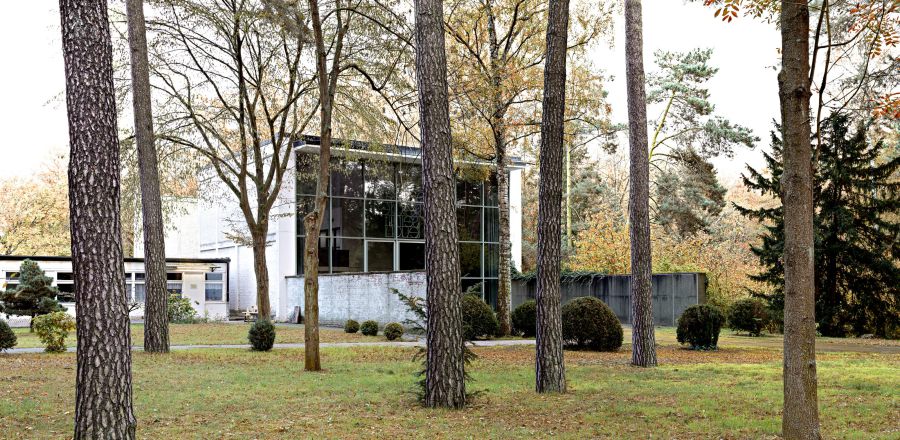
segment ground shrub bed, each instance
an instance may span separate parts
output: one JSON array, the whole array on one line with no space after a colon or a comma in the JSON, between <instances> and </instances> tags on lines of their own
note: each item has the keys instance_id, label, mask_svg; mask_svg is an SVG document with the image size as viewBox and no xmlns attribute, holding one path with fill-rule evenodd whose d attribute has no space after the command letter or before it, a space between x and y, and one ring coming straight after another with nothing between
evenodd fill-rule
<instances>
[{"instance_id":1,"label":"ground shrub bed","mask_svg":"<svg viewBox=\"0 0 900 440\"><path fill-rule=\"evenodd\" d=\"M682 344L688 344L692 349L701 350L713 350L717 348L718 341L721 328L725 321L725 317L717 307L711 305L699 304L687 308L678 319L676 333L678 342Z\"/></svg>"},{"instance_id":2,"label":"ground shrub bed","mask_svg":"<svg viewBox=\"0 0 900 440\"><path fill-rule=\"evenodd\" d=\"M463 336L465 340L486 339L495 336L499 330L499 323L496 316L490 306L483 301L480 297L473 294L464 294L462 303Z\"/></svg>"},{"instance_id":3,"label":"ground shrub bed","mask_svg":"<svg viewBox=\"0 0 900 440\"><path fill-rule=\"evenodd\" d=\"M421 408L410 391L420 364L409 360L416 348L386 347L326 348L322 349L323 373L303 373L302 350L276 350L264 356L245 350L204 350L175 352L165 357L134 353L134 392L139 438L369 438L373 437L420 438L507 438L709 438L777 438L780 432L781 370L778 350L726 347L714 352L693 352L679 349L673 340L660 349L660 367L648 370L628 366L629 352L566 352L568 394L540 396L533 392L533 347L503 347L475 348L479 358L467 369L474 377L471 387L481 391L466 410L436 411ZM829 438L895 438L898 411L895 401L900 379L894 374L900 366L900 355L825 353L818 358L823 432ZM0 369L15 381L0 381L0 415L7 438L70 438L72 413L67 413L73 399L75 355L70 353L54 356L40 354L0 356ZM682 361L673 365L662 362L674 356ZM265 423L259 423L259 414L265 414Z\"/></svg>"},{"instance_id":4,"label":"ground shrub bed","mask_svg":"<svg viewBox=\"0 0 900 440\"><path fill-rule=\"evenodd\" d=\"M753 336L760 336L763 330L767 328L770 324L771 314L764 302L758 299L752 298L735 301L729 308L728 315L728 324L731 329L738 332L743 332Z\"/></svg>"}]
</instances>

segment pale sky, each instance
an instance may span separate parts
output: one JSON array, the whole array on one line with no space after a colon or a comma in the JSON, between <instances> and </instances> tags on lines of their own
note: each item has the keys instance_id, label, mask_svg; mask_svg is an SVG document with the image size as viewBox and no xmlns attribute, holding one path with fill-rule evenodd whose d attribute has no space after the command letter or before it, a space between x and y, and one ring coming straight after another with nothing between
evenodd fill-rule
<instances>
[{"instance_id":1,"label":"pale sky","mask_svg":"<svg viewBox=\"0 0 900 440\"><path fill-rule=\"evenodd\" d=\"M68 136L64 94L65 85L59 26L58 4L56 0L36 0L10 3L0 15L0 57L3 61L0 71L0 130L4 135L0 145L0 154L6 175L26 176L36 172L52 153L67 149ZM778 98L775 66L778 62L779 35L774 26L742 17L733 23L724 23L712 17L712 10L697 3L684 4L681 0L644 0L644 27L645 61L648 70L652 68L652 53L658 49L686 51L698 47L714 48L712 63L721 70L709 85L713 101L719 113L735 122L748 126L762 139L761 148L766 146L772 118L778 117ZM615 122L626 122L624 35L621 17L616 23L615 47L611 50L604 48L596 49L593 59L596 65L615 78L607 87ZM758 151L739 151L734 159L721 159L714 162L724 183L732 182L748 162L758 166L762 161Z\"/></svg>"}]
</instances>

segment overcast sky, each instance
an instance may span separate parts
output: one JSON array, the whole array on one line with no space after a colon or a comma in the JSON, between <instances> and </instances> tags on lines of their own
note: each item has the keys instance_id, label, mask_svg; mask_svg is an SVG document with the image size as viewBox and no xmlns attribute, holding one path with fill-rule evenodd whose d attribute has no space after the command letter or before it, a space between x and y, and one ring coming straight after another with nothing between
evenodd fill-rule
<instances>
[{"instance_id":1,"label":"overcast sky","mask_svg":"<svg viewBox=\"0 0 900 440\"><path fill-rule=\"evenodd\" d=\"M0 130L3 134L0 151L5 174L25 176L33 173L56 152L66 150L68 137L64 95L64 69L61 51L58 4L55 0L35 0L9 3L0 16L0 56L3 61L0 70ZM721 115L753 129L763 141L761 147L765 146L772 119L779 114L775 66L778 62L779 36L774 26L744 18L731 23L724 23L712 17L712 10L697 3L684 4L681 0L644 0L644 28L645 60L648 70L652 68L652 53L659 49L684 51L699 47L713 47L712 64L720 68L720 72L709 85L713 102ZM617 23L614 49L600 48L594 52L594 63L615 78L607 87L615 121L626 123L624 32L621 18ZM715 164L724 183L732 182L748 162L758 166L762 159L757 151L739 151L735 158L715 160Z\"/></svg>"}]
</instances>

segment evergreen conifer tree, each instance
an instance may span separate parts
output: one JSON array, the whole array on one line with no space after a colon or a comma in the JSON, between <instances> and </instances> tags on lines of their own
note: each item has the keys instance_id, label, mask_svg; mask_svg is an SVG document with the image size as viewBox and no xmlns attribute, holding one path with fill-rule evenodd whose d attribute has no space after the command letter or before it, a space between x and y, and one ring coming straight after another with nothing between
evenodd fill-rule
<instances>
[{"instance_id":1,"label":"evergreen conifer tree","mask_svg":"<svg viewBox=\"0 0 900 440\"><path fill-rule=\"evenodd\" d=\"M888 336L900 326L900 225L895 214L900 211L900 183L894 177L900 169L900 156L880 161L885 144L868 142L864 125L851 132L851 122L846 115L835 115L824 122L822 136L823 144L818 146L814 180L815 231L816 317L819 333L828 336L871 333L880 336ZM751 248L766 269L753 277L774 287L771 294L754 293L766 298L774 310L783 310L783 216L781 207L751 209L738 206L739 211L766 224L761 243ZM769 174L765 175L750 167L743 181L749 188L776 197L780 196L782 167L781 140L772 133L772 154L764 153Z\"/></svg>"},{"instance_id":2,"label":"evergreen conifer tree","mask_svg":"<svg viewBox=\"0 0 900 440\"><path fill-rule=\"evenodd\" d=\"M58 311L65 311L64 307L60 306L56 298L59 292L57 288L52 286L52 278L46 276L44 272L36 262L27 259L20 265L20 275L19 284L16 288L0 293L0 302L4 314L11 315L31 316L32 320L36 316Z\"/></svg>"}]
</instances>

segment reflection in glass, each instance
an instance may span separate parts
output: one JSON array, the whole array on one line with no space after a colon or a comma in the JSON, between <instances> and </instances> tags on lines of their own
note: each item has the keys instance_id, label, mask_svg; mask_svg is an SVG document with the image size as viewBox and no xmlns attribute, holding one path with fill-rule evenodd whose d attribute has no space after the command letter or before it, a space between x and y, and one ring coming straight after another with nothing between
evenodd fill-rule
<instances>
[{"instance_id":1,"label":"reflection in glass","mask_svg":"<svg viewBox=\"0 0 900 440\"><path fill-rule=\"evenodd\" d=\"M457 218L460 241L481 241L482 208L476 207L462 206L457 209Z\"/></svg>"},{"instance_id":2,"label":"reflection in glass","mask_svg":"<svg viewBox=\"0 0 900 440\"><path fill-rule=\"evenodd\" d=\"M363 239L335 238L332 253L332 272L336 273L341 272L364 272L364 260Z\"/></svg>"},{"instance_id":3,"label":"reflection in glass","mask_svg":"<svg viewBox=\"0 0 900 440\"><path fill-rule=\"evenodd\" d=\"M372 160L365 163L365 188L366 198L373 199L379 199L394 200L396 197L395 184L395 169L393 163L386 163L382 161Z\"/></svg>"},{"instance_id":4,"label":"reflection in glass","mask_svg":"<svg viewBox=\"0 0 900 440\"><path fill-rule=\"evenodd\" d=\"M399 242L399 270L403 271L412 270L425 270L425 244L420 242Z\"/></svg>"},{"instance_id":5,"label":"reflection in glass","mask_svg":"<svg viewBox=\"0 0 900 440\"><path fill-rule=\"evenodd\" d=\"M424 205L420 203L400 203L398 209L398 238L403 239L424 239Z\"/></svg>"},{"instance_id":6,"label":"reflection in glass","mask_svg":"<svg viewBox=\"0 0 900 440\"><path fill-rule=\"evenodd\" d=\"M394 242L383 242L367 241L367 256L368 272L374 272L393 271L394 249Z\"/></svg>"},{"instance_id":7,"label":"reflection in glass","mask_svg":"<svg viewBox=\"0 0 900 440\"><path fill-rule=\"evenodd\" d=\"M414 164L400 163L398 166L398 200L410 202L421 202L424 200L422 186L422 173L420 165Z\"/></svg>"},{"instance_id":8,"label":"reflection in glass","mask_svg":"<svg viewBox=\"0 0 900 440\"><path fill-rule=\"evenodd\" d=\"M363 237L363 207L364 201L361 199L351 199L335 198L331 200L332 205L331 216L331 231L333 236L338 237Z\"/></svg>"},{"instance_id":9,"label":"reflection in glass","mask_svg":"<svg viewBox=\"0 0 900 440\"><path fill-rule=\"evenodd\" d=\"M363 166L358 160L332 159L331 184L331 195L335 197L363 197Z\"/></svg>"},{"instance_id":10,"label":"reflection in glass","mask_svg":"<svg viewBox=\"0 0 900 440\"><path fill-rule=\"evenodd\" d=\"M318 159L318 155L307 153L297 153L297 195L315 195L317 181Z\"/></svg>"},{"instance_id":11,"label":"reflection in glass","mask_svg":"<svg viewBox=\"0 0 900 440\"><path fill-rule=\"evenodd\" d=\"M499 228L500 224L499 219L499 208L485 208L485 224L484 231L485 235L484 240L486 242L492 242L496 243L499 242Z\"/></svg>"},{"instance_id":12,"label":"reflection in glass","mask_svg":"<svg viewBox=\"0 0 900 440\"><path fill-rule=\"evenodd\" d=\"M500 246L497 244L486 244L484 252L484 265L485 277L499 277Z\"/></svg>"},{"instance_id":13,"label":"reflection in glass","mask_svg":"<svg viewBox=\"0 0 900 440\"><path fill-rule=\"evenodd\" d=\"M463 293L468 294L474 294L480 298L482 298L482 279L461 279L461 289Z\"/></svg>"},{"instance_id":14,"label":"reflection in glass","mask_svg":"<svg viewBox=\"0 0 900 440\"><path fill-rule=\"evenodd\" d=\"M324 237L320 237L318 240L319 244L319 251L318 255L319 261L319 269L320 273L329 273L329 260L330 240ZM297 264L297 274L304 274L305 244L305 237L297 237L297 244L298 253Z\"/></svg>"},{"instance_id":15,"label":"reflection in glass","mask_svg":"<svg viewBox=\"0 0 900 440\"><path fill-rule=\"evenodd\" d=\"M482 189L483 185L481 181L457 180L457 204L472 205L482 205Z\"/></svg>"},{"instance_id":16,"label":"reflection in glass","mask_svg":"<svg viewBox=\"0 0 900 440\"><path fill-rule=\"evenodd\" d=\"M484 291L484 295L483 300L488 304L496 311L497 306L498 292L498 279L488 279L484 281L483 287Z\"/></svg>"},{"instance_id":17,"label":"reflection in glass","mask_svg":"<svg viewBox=\"0 0 900 440\"><path fill-rule=\"evenodd\" d=\"M496 172L492 172L489 180L485 182L485 206L498 206L498 183L496 177Z\"/></svg>"},{"instance_id":18,"label":"reflection in glass","mask_svg":"<svg viewBox=\"0 0 900 440\"><path fill-rule=\"evenodd\" d=\"M377 201L367 200L365 212L365 228L367 237L382 238L395 238L394 226L396 202Z\"/></svg>"},{"instance_id":19,"label":"reflection in glass","mask_svg":"<svg viewBox=\"0 0 900 440\"><path fill-rule=\"evenodd\" d=\"M298 215L297 220L297 231L298 235L306 235L304 217L314 209L315 197L311 196L302 196L297 198L297 211ZM326 209L325 216L320 229L320 235L327 235L330 228L329 224L330 210L329 205L326 201Z\"/></svg>"},{"instance_id":20,"label":"reflection in glass","mask_svg":"<svg viewBox=\"0 0 900 440\"><path fill-rule=\"evenodd\" d=\"M460 277L481 277L481 255L482 251L480 243L460 243L459 246L461 273Z\"/></svg>"}]
</instances>

